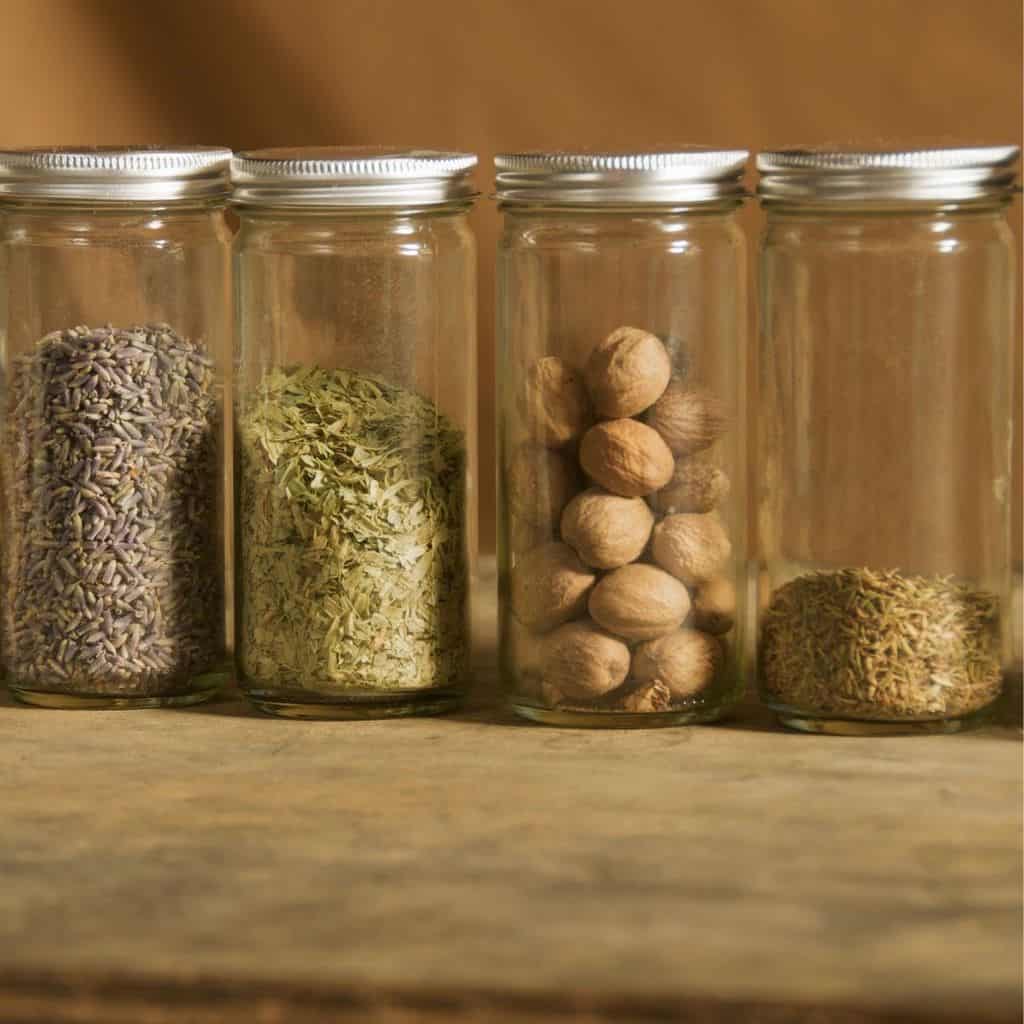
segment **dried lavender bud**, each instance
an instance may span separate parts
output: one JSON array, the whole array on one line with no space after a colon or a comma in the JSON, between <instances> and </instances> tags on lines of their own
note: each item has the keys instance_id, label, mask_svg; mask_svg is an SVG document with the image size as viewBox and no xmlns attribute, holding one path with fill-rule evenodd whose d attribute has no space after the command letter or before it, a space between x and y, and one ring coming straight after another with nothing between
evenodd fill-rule
<instances>
[{"instance_id":1,"label":"dried lavender bud","mask_svg":"<svg viewBox=\"0 0 1024 1024\"><path fill-rule=\"evenodd\" d=\"M13 360L4 427L2 462L7 532L0 597L5 635L3 667L16 688L94 695L153 696L187 692L189 678L214 668L222 652L221 578L216 570L218 549L216 487L219 479L215 379L212 364L200 347L161 323L144 326L66 329L46 335L29 352Z\"/></svg>"}]
</instances>

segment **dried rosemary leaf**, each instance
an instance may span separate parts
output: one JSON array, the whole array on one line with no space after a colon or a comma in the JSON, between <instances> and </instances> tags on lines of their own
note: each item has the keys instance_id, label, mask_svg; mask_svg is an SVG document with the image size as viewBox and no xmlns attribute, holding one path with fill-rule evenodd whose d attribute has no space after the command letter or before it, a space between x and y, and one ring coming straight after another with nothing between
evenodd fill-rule
<instances>
[{"instance_id":1,"label":"dried rosemary leaf","mask_svg":"<svg viewBox=\"0 0 1024 1024\"><path fill-rule=\"evenodd\" d=\"M372 376L343 370L302 367L270 370L241 412L238 427L240 454L239 483L240 665L249 683L330 692L420 688L456 684L463 678L468 652L464 510L465 447L462 433L426 399Z\"/></svg>"},{"instance_id":2,"label":"dried rosemary leaf","mask_svg":"<svg viewBox=\"0 0 1024 1024\"><path fill-rule=\"evenodd\" d=\"M905 575L896 571L846 570L805 574L777 589L763 618L760 645L761 686L767 698L795 709L850 718L906 720L955 717L981 709L998 697L1001 684L1000 634L997 596L956 584L948 578Z\"/></svg>"}]
</instances>

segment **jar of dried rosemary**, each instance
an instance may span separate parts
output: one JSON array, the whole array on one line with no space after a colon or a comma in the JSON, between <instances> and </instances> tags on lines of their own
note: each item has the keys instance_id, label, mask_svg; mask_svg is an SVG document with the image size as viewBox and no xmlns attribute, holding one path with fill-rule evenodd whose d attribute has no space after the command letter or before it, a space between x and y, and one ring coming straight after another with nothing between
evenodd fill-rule
<instances>
[{"instance_id":1,"label":"jar of dried rosemary","mask_svg":"<svg viewBox=\"0 0 1024 1024\"><path fill-rule=\"evenodd\" d=\"M3 672L14 695L25 702L55 707L125 707L192 703L210 697L227 675L223 605L224 564L222 416L228 237L223 217L230 152L222 149L43 150L0 151L0 411L3 534L0 597Z\"/></svg>"},{"instance_id":2,"label":"jar of dried rosemary","mask_svg":"<svg viewBox=\"0 0 1024 1024\"><path fill-rule=\"evenodd\" d=\"M300 718L378 717L439 712L455 706L466 687L469 650L468 595L474 498L475 308L475 250L466 215L471 204L473 156L430 151L332 150L261 150L237 156L232 167L241 228L235 242L237 321L235 451L236 479L236 664L239 683L258 708L271 713Z\"/></svg>"},{"instance_id":3,"label":"jar of dried rosemary","mask_svg":"<svg viewBox=\"0 0 1024 1024\"><path fill-rule=\"evenodd\" d=\"M1015 273L1012 238L1005 215L1016 180L1016 146L912 151L787 151L759 155L760 194L769 218L762 245L757 479L760 574L759 684L762 697L789 727L822 732L952 731L982 719L1001 692L1006 609L1010 583L1011 373Z\"/></svg>"}]
</instances>

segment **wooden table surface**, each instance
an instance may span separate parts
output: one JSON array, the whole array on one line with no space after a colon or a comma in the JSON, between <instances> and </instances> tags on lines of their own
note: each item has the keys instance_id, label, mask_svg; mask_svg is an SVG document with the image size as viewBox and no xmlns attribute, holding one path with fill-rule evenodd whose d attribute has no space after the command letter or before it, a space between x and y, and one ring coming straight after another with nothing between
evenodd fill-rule
<instances>
[{"instance_id":1,"label":"wooden table surface","mask_svg":"<svg viewBox=\"0 0 1024 1024\"><path fill-rule=\"evenodd\" d=\"M998 726L964 736L855 739L784 734L754 707L718 726L625 732L552 729L519 722L494 705L493 631L483 630L477 695L466 711L446 718L360 723L304 723L260 717L234 696L190 711L64 712L0 705L0 767L4 789L0 846L0 1020L75 1024L181 1024L189 1022L653 1021L735 1022L1020 1021L1022 956L1020 729L1009 709Z\"/></svg>"}]
</instances>

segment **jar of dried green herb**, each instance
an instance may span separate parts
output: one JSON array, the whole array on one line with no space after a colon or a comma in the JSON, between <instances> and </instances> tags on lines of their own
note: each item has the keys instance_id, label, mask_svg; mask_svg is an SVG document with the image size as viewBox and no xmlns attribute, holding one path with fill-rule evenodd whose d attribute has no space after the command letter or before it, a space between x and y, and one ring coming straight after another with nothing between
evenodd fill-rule
<instances>
[{"instance_id":1,"label":"jar of dried green herb","mask_svg":"<svg viewBox=\"0 0 1024 1024\"><path fill-rule=\"evenodd\" d=\"M3 535L0 592L3 672L14 695L25 702L54 707L131 707L194 703L212 695L227 676L224 624L223 361L228 315L228 233L222 216L228 190L229 150L212 148L164 149L0 150L0 414Z\"/></svg>"},{"instance_id":2,"label":"jar of dried green herb","mask_svg":"<svg viewBox=\"0 0 1024 1024\"><path fill-rule=\"evenodd\" d=\"M760 580L758 677L761 695L787 726L817 732L953 731L983 718L1001 692L1010 581L1010 494L1013 411L1011 393L1015 272L1013 242L1005 214L1015 188L1017 148L1007 146L909 151L783 151L759 155L760 193L768 218L761 251L758 448L755 459Z\"/></svg>"},{"instance_id":3,"label":"jar of dried green herb","mask_svg":"<svg viewBox=\"0 0 1024 1024\"><path fill-rule=\"evenodd\" d=\"M241 221L233 252L236 272L236 663L238 682L259 709L298 718L382 717L445 711L458 703L467 685L469 646L468 594L475 505L475 244L466 218L474 196L470 175L477 159L467 154L375 149L256 150L233 160L234 202Z\"/></svg>"}]
</instances>

